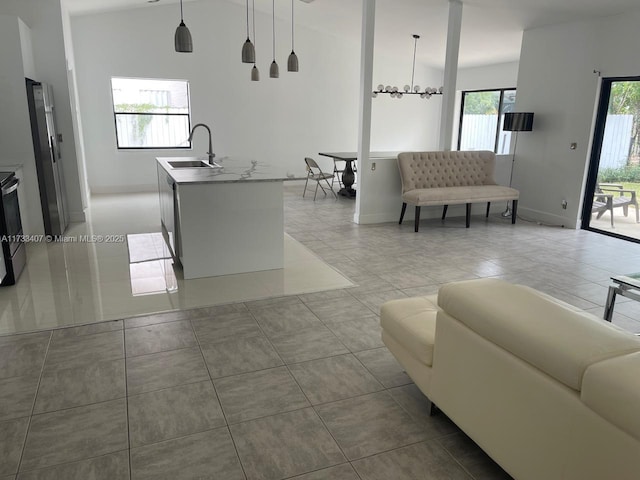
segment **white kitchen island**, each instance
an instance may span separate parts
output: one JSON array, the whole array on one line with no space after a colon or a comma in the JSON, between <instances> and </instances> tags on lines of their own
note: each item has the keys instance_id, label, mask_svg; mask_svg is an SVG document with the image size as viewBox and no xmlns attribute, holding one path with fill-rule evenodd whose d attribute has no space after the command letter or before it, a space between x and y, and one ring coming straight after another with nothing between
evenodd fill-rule
<instances>
[{"instance_id":1,"label":"white kitchen island","mask_svg":"<svg viewBox=\"0 0 640 480\"><path fill-rule=\"evenodd\" d=\"M254 160L234 157L227 157L215 160L221 167L177 167L177 162L195 162L195 157L156 157L163 233L173 256L182 266L185 279L190 279L284 268L284 246L283 181L300 179L282 170Z\"/></svg>"}]
</instances>

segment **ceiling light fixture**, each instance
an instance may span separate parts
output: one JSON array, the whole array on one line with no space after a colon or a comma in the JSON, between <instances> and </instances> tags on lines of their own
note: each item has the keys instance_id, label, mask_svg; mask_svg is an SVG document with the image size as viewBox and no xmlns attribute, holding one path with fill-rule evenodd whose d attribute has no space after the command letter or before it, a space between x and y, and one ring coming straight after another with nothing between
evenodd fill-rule
<instances>
[{"instance_id":1,"label":"ceiling light fixture","mask_svg":"<svg viewBox=\"0 0 640 480\"><path fill-rule=\"evenodd\" d=\"M294 50L294 0L291 0L291 30L292 46L292 50L288 58L287 65L287 70L290 72L299 72L299 64L297 56Z\"/></svg>"},{"instance_id":2,"label":"ceiling light fixture","mask_svg":"<svg viewBox=\"0 0 640 480\"><path fill-rule=\"evenodd\" d=\"M401 98L405 95L420 95L421 98L429 99L433 95L441 95L443 92L443 87L438 88L430 87L426 87L421 93L419 85L414 85L415 66L416 60L417 41L420 37L418 34L413 34L414 41L413 64L411 80L411 85L404 85L404 92L399 91L398 87L378 85L377 90L373 91L372 95L375 99L380 93L388 94L393 98Z\"/></svg>"},{"instance_id":3,"label":"ceiling light fixture","mask_svg":"<svg viewBox=\"0 0 640 480\"><path fill-rule=\"evenodd\" d=\"M183 9L182 0L180 0L181 21L179 25L176 30L174 38L175 48L175 52L186 53L190 53L193 51L193 47L192 38L189 30L186 26L183 19Z\"/></svg>"},{"instance_id":4,"label":"ceiling light fixture","mask_svg":"<svg viewBox=\"0 0 640 480\"><path fill-rule=\"evenodd\" d=\"M269 74L270 78L279 78L279 68L276 62L275 57L275 0L272 0L272 29L273 51L273 60L270 66L270 72Z\"/></svg>"},{"instance_id":5,"label":"ceiling light fixture","mask_svg":"<svg viewBox=\"0 0 640 480\"><path fill-rule=\"evenodd\" d=\"M251 81L260 81L260 76L259 71L256 65L255 56L255 46L254 49L254 57L253 66L251 70ZM255 30L255 0L252 0L252 25L254 42L257 43Z\"/></svg>"},{"instance_id":6,"label":"ceiling light fixture","mask_svg":"<svg viewBox=\"0 0 640 480\"><path fill-rule=\"evenodd\" d=\"M246 0L246 19L247 37L245 42L242 48L242 63L255 63L255 48L253 44L250 39L249 32L249 0Z\"/></svg>"}]
</instances>

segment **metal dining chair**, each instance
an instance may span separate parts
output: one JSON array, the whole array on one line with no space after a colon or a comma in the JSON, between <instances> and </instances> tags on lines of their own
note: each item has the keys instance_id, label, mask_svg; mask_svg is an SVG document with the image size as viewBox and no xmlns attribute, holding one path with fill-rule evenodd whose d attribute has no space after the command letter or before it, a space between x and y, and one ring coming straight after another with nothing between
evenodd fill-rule
<instances>
[{"instance_id":1,"label":"metal dining chair","mask_svg":"<svg viewBox=\"0 0 640 480\"><path fill-rule=\"evenodd\" d=\"M326 190L321 184L322 180L326 183L328 188L333 194L337 200L337 195L333 189L331 184L328 180L333 177L333 173L324 173L316 162L316 161L306 156L305 161L307 168L307 177L303 193L303 197L305 195L309 179L316 181L316 187L314 193L314 202L317 195L317 190L319 186L325 195L326 197Z\"/></svg>"}]
</instances>

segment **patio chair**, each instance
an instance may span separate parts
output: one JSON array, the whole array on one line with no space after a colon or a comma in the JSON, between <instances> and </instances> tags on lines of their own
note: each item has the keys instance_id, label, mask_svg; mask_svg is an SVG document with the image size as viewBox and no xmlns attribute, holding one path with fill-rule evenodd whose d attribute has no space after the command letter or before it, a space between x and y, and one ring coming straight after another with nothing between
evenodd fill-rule
<instances>
[{"instance_id":1,"label":"patio chair","mask_svg":"<svg viewBox=\"0 0 640 480\"><path fill-rule=\"evenodd\" d=\"M592 208L592 214L597 214L596 219L599 219L606 211L610 211L611 228L614 228L613 209L613 194L599 194L595 193Z\"/></svg>"},{"instance_id":2,"label":"patio chair","mask_svg":"<svg viewBox=\"0 0 640 480\"><path fill-rule=\"evenodd\" d=\"M628 216L629 205L633 205L635 208L636 223L640 223L640 213L636 196L636 191L628 189L624 189L622 184L604 183L600 183L596 185L596 195L601 194L608 194L612 195L612 209L622 207L624 216Z\"/></svg>"},{"instance_id":3,"label":"patio chair","mask_svg":"<svg viewBox=\"0 0 640 480\"><path fill-rule=\"evenodd\" d=\"M316 187L314 193L314 202L317 195L317 190L319 186L325 195L326 197L326 190L321 184L322 180L326 183L328 188L333 194L337 200L337 195L333 189L332 184L327 181L333 177L333 173L324 173L316 162L316 161L306 156L305 161L307 168L307 177L303 193L303 197L305 195L309 179L316 181Z\"/></svg>"}]
</instances>

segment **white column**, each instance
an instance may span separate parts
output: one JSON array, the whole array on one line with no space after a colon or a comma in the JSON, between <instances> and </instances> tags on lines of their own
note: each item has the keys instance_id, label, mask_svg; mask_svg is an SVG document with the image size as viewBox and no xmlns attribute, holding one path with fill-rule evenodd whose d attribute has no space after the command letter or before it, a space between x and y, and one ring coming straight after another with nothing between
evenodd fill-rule
<instances>
[{"instance_id":1,"label":"white column","mask_svg":"<svg viewBox=\"0 0 640 480\"><path fill-rule=\"evenodd\" d=\"M458 60L463 6L461 0L449 0L449 11L445 66L443 84L444 90L441 115L439 147L440 150L451 150L455 109L455 99L457 79Z\"/></svg>"},{"instance_id":2,"label":"white column","mask_svg":"<svg viewBox=\"0 0 640 480\"><path fill-rule=\"evenodd\" d=\"M372 97L373 86L372 82L375 21L375 0L363 0L362 17L361 57L360 98L359 113L358 164L358 188L354 218L354 223L360 223L362 205L366 205L367 197L373 192L367 192L368 179L371 172L369 168L370 137L371 133Z\"/></svg>"}]
</instances>

